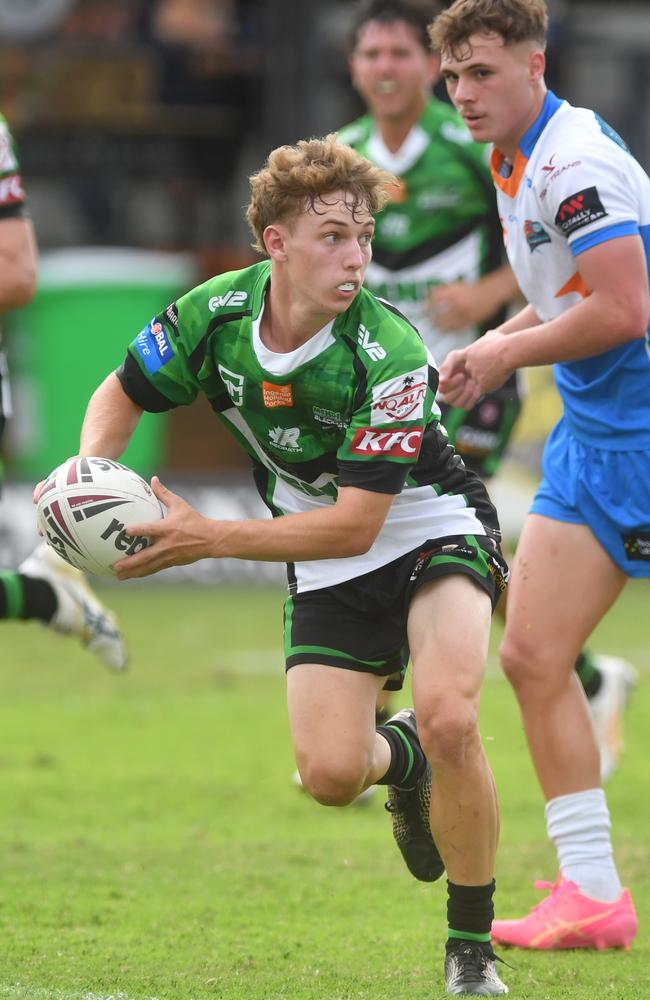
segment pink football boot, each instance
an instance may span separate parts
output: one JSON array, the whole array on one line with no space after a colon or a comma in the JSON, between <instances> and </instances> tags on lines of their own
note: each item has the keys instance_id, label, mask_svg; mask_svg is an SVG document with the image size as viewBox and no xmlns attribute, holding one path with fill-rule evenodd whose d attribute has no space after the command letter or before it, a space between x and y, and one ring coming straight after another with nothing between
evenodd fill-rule
<instances>
[{"instance_id":1,"label":"pink football boot","mask_svg":"<svg viewBox=\"0 0 650 1000\"><path fill-rule=\"evenodd\" d=\"M550 893L523 918L511 920L494 920L492 926L492 938L495 944L542 950L589 948L601 950L609 948L628 948L636 936L638 923L634 906L629 891L624 888L617 900L610 903L596 900L582 894L576 884L560 876L555 884L542 881L534 883L537 889L549 889Z\"/></svg>"}]
</instances>

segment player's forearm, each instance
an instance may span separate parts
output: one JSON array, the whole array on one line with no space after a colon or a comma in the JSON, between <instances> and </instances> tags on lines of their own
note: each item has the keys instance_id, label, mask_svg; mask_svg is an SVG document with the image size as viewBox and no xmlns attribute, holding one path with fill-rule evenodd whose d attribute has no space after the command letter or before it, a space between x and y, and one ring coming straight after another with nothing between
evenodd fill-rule
<instances>
[{"instance_id":1,"label":"player's forearm","mask_svg":"<svg viewBox=\"0 0 650 1000\"><path fill-rule=\"evenodd\" d=\"M333 509L287 515L269 520L246 520L227 522L216 522L208 543L210 556L214 558L235 558L251 560L288 562L356 556L368 550L370 539L362 538L352 525L342 523L335 517Z\"/></svg>"},{"instance_id":2,"label":"player's forearm","mask_svg":"<svg viewBox=\"0 0 650 1000\"><path fill-rule=\"evenodd\" d=\"M95 391L89 402L81 431L79 455L96 456L118 459L126 448L143 412L124 392L116 376L113 372Z\"/></svg>"},{"instance_id":3,"label":"player's forearm","mask_svg":"<svg viewBox=\"0 0 650 1000\"><path fill-rule=\"evenodd\" d=\"M499 326L498 330L502 333L510 334L539 325L541 321L535 312L532 306L527 305L505 322Z\"/></svg>"},{"instance_id":4,"label":"player's forearm","mask_svg":"<svg viewBox=\"0 0 650 1000\"><path fill-rule=\"evenodd\" d=\"M632 324L602 296L594 293L553 320L513 332L504 341L504 355L509 369L573 361L599 354L641 336L643 332Z\"/></svg>"},{"instance_id":5,"label":"player's forearm","mask_svg":"<svg viewBox=\"0 0 650 1000\"><path fill-rule=\"evenodd\" d=\"M322 509L286 515L270 520L245 520L229 522L212 522L209 555L217 558L230 557L268 561L306 561L315 559L342 558L363 554L370 548L381 528L393 499L392 495L371 493L349 487L341 490L336 504Z\"/></svg>"},{"instance_id":6,"label":"player's forearm","mask_svg":"<svg viewBox=\"0 0 650 1000\"><path fill-rule=\"evenodd\" d=\"M8 219L0 223L0 313L5 313L25 305L29 302L35 293L37 280L37 250L31 222L23 219Z\"/></svg>"}]
</instances>

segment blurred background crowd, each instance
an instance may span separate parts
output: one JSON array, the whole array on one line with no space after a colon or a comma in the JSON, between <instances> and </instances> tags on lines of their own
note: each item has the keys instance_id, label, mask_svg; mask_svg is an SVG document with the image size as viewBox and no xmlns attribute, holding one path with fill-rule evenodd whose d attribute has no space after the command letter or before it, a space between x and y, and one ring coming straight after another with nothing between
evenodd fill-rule
<instances>
[{"instance_id":1,"label":"blurred background crowd","mask_svg":"<svg viewBox=\"0 0 650 1000\"><path fill-rule=\"evenodd\" d=\"M247 264L255 259L243 218L248 176L275 145L337 129L362 111L346 72L349 31L355 5L351 0L32 0L28 3L0 0L0 107L17 139L24 181L41 251L40 290L29 307L6 319L16 411L9 437L10 472L13 480L39 478L71 452L89 389L121 360L126 344L166 301L210 274ZM548 81L573 103L594 107L625 137L646 169L650 164L650 19L647 0L613 4L592 0L550 0L552 22ZM143 472L205 473L242 468L242 457L200 406L142 426L140 451L131 460ZM545 384L541 387L535 412L522 421L520 435L541 438L549 426L543 417ZM540 453L528 445L521 449L523 458Z\"/></svg>"}]
</instances>

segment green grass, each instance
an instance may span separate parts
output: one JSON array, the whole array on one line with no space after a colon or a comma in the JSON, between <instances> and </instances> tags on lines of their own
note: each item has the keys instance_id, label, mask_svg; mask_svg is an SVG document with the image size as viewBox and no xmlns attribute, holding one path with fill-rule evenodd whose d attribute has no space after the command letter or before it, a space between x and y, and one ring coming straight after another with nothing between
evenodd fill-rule
<instances>
[{"instance_id":1,"label":"green grass","mask_svg":"<svg viewBox=\"0 0 650 1000\"><path fill-rule=\"evenodd\" d=\"M282 592L122 585L105 592L129 635L134 666L126 676L107 675L77 644L32 625L5 624L2 628L2 696L0 700L1 882L0 929L0 997L37 1000L205 1000L209 998L427 1000L444 997L441 969L445 906L444 885L419 885L408 874L391 839L389 819L378 797L365 807L324 810L291 787L293 763L287 727L281 649ZM631 585L594 640L594 648L630 656L643 675L626 720L627 754L608 791L619 867L633 889L641 921L640 936L630 953L506 954L505 976L514 999L637 1000L650 996L648 799L646 758L650 663L647 641L648 584ZM545 841L541 798L528 758L514 699L493 658L483 697L482 728L501 794L503 826L498 863L498 908L503 915L523 913L535 900L532 879L554 877L554 854Z\"/></svg>"}]
</instances>

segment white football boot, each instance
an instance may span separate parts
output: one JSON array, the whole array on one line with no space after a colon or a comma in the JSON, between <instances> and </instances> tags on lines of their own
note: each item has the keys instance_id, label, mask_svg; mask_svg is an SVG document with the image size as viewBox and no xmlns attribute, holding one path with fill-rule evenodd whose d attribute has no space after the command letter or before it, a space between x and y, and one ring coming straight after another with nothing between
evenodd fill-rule
<instances>
[{"instance_id":1,"label":"white football boot","mask_svg":"<svg viewBox=\"0 0 650 1000\"><path fill-rule=\"evenodd\" d=\"M27 576L43 579L52 585L59 606L47 626L64 635L77 635L84 646L92 652L111 670L122 671L127 667L127 655L124 641L115 616L96 596L82 572L71 566L61 558L45 543L41 543L19 567L19 572Z\"/></svg>"},{"instance_id":2,"label":"white football boot","mask_svg":"<svg viewBox=\"0 0 650 1000\"><path fill-rule=\"evenodd\" d=\"M629 662L621 658L604 655L594 655L593 660L601 676L601 685L597 692L588 699L600 754L601 768L601 781L606 782L618 766L624 747L622 732L623 713L638 679L638 673Z\"/></svg>"}]
</instances>

